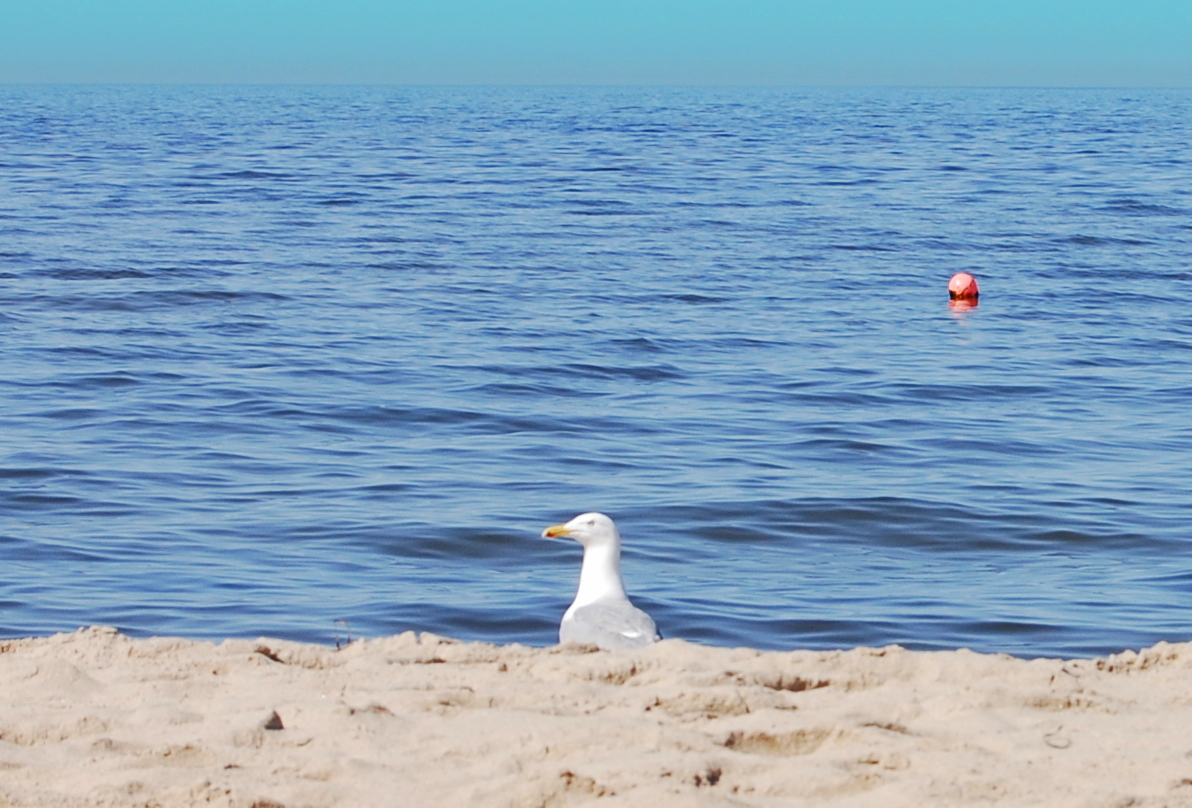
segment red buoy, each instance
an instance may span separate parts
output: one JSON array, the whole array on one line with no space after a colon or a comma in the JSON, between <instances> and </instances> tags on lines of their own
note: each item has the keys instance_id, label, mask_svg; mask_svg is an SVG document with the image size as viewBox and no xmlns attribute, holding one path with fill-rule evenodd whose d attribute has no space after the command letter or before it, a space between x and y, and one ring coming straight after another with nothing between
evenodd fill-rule
<instances>
[{"instance_id":1,"label":"red buoy","mask_svg":"<svg viewBox=\"0 0 1192 808\"><path fill-rule=\"evenodd\" d=\"M968 273L964 272L954 274L948 284L950 299L955 300L964 300L977 301L979 294L979 289L976 279Z\"/></svg>"}]
</instances>

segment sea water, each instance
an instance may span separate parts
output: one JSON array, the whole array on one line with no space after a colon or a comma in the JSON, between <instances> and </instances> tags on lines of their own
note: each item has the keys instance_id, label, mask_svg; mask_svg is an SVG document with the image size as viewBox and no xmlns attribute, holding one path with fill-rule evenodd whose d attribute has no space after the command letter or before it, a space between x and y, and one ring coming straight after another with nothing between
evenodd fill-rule
<instances>
[{"instance_id":1,"label":"sea water","mask_svg":"<svg viewBox=\"0 0 1192 808\"><path fill-rule=\"evenodd\" d=\"M0 86L0 636L27 636L107 623L131 634L206 638L276 636L328 643L413 629L473 640L550 645L578 579L580 546L539 538L542 528L591 509L609 513L622 528L627 589L669 638L771 649L898 645L1079 656L1192 637L1192 92L1132 90ZM983 291L976 308L949 305L946 281L957 270L975 274Z\"/></svg>"}]
</instances>

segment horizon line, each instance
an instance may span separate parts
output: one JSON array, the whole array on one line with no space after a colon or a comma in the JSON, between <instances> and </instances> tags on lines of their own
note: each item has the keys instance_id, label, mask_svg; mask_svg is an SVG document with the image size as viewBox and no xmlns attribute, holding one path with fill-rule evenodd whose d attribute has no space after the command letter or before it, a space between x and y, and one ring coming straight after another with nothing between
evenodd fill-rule
<instances>
[{"instance_id":1,"label":"horizon line","mask_svg":"<svg viewBox=\"0 0 1192 808\"><path fill-rule=\"evenodd\" d=\"M0 86L86 87L319 87L498 88L602 89L610 88L673 89L889 89L1074 90L1192 90L1192 84L1036 84L1014 83L1000 84L932 83L795 83L703 82L684 83L660 82L429 82L363 81L62 81L0 80Z\"/></svg>"}]
</instances>

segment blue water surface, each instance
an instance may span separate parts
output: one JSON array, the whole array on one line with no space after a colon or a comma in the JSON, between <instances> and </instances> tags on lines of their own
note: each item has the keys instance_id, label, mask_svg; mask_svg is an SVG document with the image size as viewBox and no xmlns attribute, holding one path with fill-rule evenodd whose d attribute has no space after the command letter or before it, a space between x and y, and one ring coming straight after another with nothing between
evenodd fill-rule
<instances>
[{"instance_id":1,"label":"blue water surface","mask_svg":"<svg viewBox=\"0 0 1192 808\"><path fill-rule=\"evenodd\" d=\"M777 650L892 644L1072 657L1192 637L1192 91L1125 90L190 87L6 86L0 98L0 636L25 636L109 623L133 635L278 636L321 642L414 629L485 641L551 644L578 577L580 547L538 538L542 527L591 509L611 514L623 530L626 586L668 637ZM984 292L976 309L949 306L946 281L962 269L977 276Z\"/></svg>"}]
</instances>

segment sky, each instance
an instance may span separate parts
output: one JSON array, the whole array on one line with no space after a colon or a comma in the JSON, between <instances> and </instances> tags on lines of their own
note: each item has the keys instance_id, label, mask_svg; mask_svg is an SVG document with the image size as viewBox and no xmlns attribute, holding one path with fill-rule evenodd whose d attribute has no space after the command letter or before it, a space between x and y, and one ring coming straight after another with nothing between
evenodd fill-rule
<instances>
[{"instance_id":1,"label":"sky","mask_svg":"<svg viewBox=\"0 0 1192 808\"><path fill-rule=\"evenodd\" d=\"M1192 0L649 0L153 0L0 0L0 82L507 84L1137 86L1192 86Z\"/></svg>"}]
</instances>

